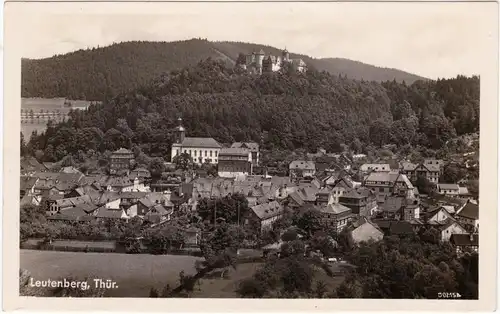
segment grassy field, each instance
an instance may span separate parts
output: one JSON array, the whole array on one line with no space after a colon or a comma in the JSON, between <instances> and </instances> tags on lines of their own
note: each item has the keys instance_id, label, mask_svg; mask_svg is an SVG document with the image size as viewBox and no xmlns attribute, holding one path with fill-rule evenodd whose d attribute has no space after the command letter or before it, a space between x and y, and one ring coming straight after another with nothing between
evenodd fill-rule
<instances>
[{"instance_id":1,"label":"grassy field","mask_svg":"<svg viewBox=\"0 0 500 314\"><path fill-rule=\"evenodd\" d=\"M33 123L35 124L26 123L22 123L21 126L21 131L24 137L26 142L29 141L30 138L33 131L35 130L39 133L45 130L46 128L46 122L44 123L39 123L41 124Z\"/></svg>"},{"instance_id":2,"label":"grassy field","mask_svg":"<svg viewBox=\"0 0 500 314\"><path fill-rule=\"evenodd\" d=\"M67 252L20 250L20 267L29 271L35 280L57 279L71 276L80 279L87 277L93 277L117 281L118 289L108 290L105 296L112 297L148 297L151 286L161 289L168 283L173 287L177 285L179 272L183 270L187 275L196 273L194 266L195 261L201 258L190 256L158 255L159 256L145 254L135 255L111 253L85 253Z\"/></svg>"}]
</instances>

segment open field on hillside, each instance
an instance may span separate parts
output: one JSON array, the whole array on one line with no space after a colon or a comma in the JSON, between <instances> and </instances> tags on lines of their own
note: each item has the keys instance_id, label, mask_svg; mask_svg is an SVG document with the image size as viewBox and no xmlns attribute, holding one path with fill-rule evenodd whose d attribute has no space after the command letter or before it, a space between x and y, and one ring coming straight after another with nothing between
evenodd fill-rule
<instances>
[{"instance_id":1,"label":"open field on hillside","mask_svg":"<svg viewBox=\"0 0 500 314\"><path fill-rule=\"evenodd\" d=\"M73 277L80 279L87 277L93 277L117 281L118 289L108 290L105 296L112 297L148 297L151 286L161 289L168 284L175 287L178 283L179 272L183 270L187 274L192 274L196 272L194 267L195 261L201 258L190 256L158 255L151 255L141 254L137 255L110 253L88 253L20 250L20 268L28 270L35 280L41 280Z\"/></svg>"}]
</instances>

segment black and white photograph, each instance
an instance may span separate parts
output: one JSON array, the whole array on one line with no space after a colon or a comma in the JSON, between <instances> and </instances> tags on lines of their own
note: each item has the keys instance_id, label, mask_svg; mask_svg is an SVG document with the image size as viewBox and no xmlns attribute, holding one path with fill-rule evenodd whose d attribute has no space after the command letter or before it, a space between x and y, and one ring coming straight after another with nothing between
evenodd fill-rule
<instances>
[{"instance_id":1,"label":"black and white photograph","mask_svg":"<svg viewBox=\"0 0 500 314\"><path fill-rule=\"evenodd\" d=\"M82 3L45 10L49 3L12 4L11 33L16 25L24 25L12 45L18 54L16 128L4 131L19 162L10 183L13 192L4 195L13 205L8 223L19 228L7 238L16 239L16 266L12 271L18 276L20 298L178 298L219 299L436 299L444 303L453 300L477 301L493 292L478 287L496 278L496 268L485 270L486 238L496 236L496 160L484 166L480 157L480 134L496 137L496 100L483 102L486 68L498 75L498 62L487 51L498 40L498 3L221 2L161 3L155 10L121 11L119 3L105 10ZM497 158L496 146L481 146L481 155ZM496 246L487 246L490 256L496 256Z\"/></svg>"}]
</instances>

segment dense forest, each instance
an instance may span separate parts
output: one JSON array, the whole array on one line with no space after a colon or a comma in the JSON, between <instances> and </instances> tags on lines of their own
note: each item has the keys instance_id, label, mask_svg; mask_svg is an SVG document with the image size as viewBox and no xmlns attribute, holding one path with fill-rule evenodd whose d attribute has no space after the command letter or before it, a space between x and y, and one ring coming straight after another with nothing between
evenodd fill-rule
<instances>
[{"instance_id":1,"label":"dense forest","mask_svg":"<svg viewBox=\"0 0 500 314\"><path fill-rule=\"evenodd\" d=\"M234 65L240 53L249 53L263 49L267 54L281 55L281 50L276 48L262 45L236 42L212 42L200 39L194 39L185 41L171 42L128 42L116 44L106 47L88 49L38 60L22 59L22 97L66 97L71 99L94 100L99 100L119 94L149 83L153 79L165 72L195 65L199 61L209 57L223 61L229 65ZM423 78L405 72L393 69L380 68L359 62L339 58L331 59L316 59L306 56L291 53L291 58L302 58L309 67L330 72L335 75L340 74L349 78L379 81L393 80L410 83Z\"/></svg>"},{"instance_id":2,"label":"dense forest","mask_svg":"<svg viewBox=\"0 0 500 314\"><path fill-rule=\"evenodd\" d=\"M162 75L152 83L92 106L86 111L71 111L69 120L57 125L49 124L45 134L32 134L30 144L24 147L25 151L40 152L38 158L46 161L59 160L67 155L91 150L102 152L117 149L121 147L133 148L137 146L148 155L168 158L174 128L177 124L177 118L182 117L189 136L210 136L222 143L230 143L234 141L257 141L266 149L296 150L302 148L314 153L320 146L330 151L341 151L345 143L355 152L362 152L369 147L380 147L388 143L411 147L419 146L434 149L440 148L449 140L459 135L477 132L479 128L479 77L462 77L432 81L418 81L410 85L391 81L381 83L351 79L325 72L311 71L302 74L285 67L279 72L265 74L260 76L250 75L219 60L205 59L196 65Z\"/></svg>"}]
</instances>

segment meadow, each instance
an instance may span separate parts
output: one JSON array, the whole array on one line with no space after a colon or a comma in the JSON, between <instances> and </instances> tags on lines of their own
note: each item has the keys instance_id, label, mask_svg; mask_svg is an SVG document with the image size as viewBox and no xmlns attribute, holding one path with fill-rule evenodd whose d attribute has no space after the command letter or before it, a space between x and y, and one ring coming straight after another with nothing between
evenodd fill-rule
<instances>
[{"instance_id":1,"label":"meadow","mask_svg":"<svg viewBox=\"0 0 500 314\"><path fill-rule=\"evenodd\" d=\"M32 109L35 116L43 110L45 112L50 112L59 111L65 116L68 114L71 108L64 106L65 98L21 98L21 110L27 114ZM42 132L46 129L47 120L41 119L39 120L35 118L32 123L30 119L21 124L21 131L26 140L28 141L33 131ZM73 108L84 109L89 105L90 101L76 100L67 100L72 104Z\"/></svg>"},{"instance_id":2,"label":"meadow","mask_svg":"<svg viewBox=\"0 0 500 314\"><path fill-rule=\"evenodd\" d=\"M81 279L92 277L117 281L118 288L106 291L105 297L149 297L150 288L154 287L161 290L167 284L173 287L177 286L179 282L179 274L182 270L187 274L195 274L195 261L202 258L190 256L166 255L154 255L140 254L136 255L112 253L88 253L28 250L20 250L20 268L28 270L35 280L55 279L69 277Z\"/></svg>"}]
</instances>

